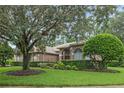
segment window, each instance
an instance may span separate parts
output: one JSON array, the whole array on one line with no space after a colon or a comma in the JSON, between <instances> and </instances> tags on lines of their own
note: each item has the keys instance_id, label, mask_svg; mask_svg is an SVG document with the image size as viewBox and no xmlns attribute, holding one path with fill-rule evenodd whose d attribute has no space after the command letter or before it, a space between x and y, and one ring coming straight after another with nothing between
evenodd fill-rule
<instances>
[{"instance_id":1,"label":"window","mask_svg":"<svg viewBox=\"0 0 124 93\"><path fill-rule=\"evenodd\" d=\"M77 60L82 60L83 59L82 50L80 49L76 49L74 53L74 59Z\"/></svg>"}]
</instances>

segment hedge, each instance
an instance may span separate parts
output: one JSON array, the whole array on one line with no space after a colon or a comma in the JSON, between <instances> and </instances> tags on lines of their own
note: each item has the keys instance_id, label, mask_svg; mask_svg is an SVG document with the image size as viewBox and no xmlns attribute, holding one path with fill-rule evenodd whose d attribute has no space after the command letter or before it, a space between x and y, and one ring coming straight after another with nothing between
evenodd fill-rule
<instances>
[{"instance_id":1,"label":"hedge","mask_svg":"<svg viewBox=\"0 0 124 93\"><path fill-rule=\"evenodd\" d=\"M57 62L51 62L43 61L45 62L41 61L36 61L34 62L29 62L30 67L40 67L39 63L40 64L47 64L49 66L53 65L53 64ZM23 64L23 62L12 62L12 64L10 65L15 66L22 66Z\"/></svg>"},{"instance_id":2,"label":"hedge","mask_svg":"<svg viewBox=\"0 0 124 93\"><path fill-rule=\"evenodd\" d=\"M78 69L84 69L93 68L93 66L91 62L89 61L91 60L63 60L62 63L66 65L76 66Z\"/></svg>"},{"instance_id":3,"label":"hedge","mask_svg":"<svg viewBox=\"0 0 124 93\"><path fill-rule=\"evenodd\" d=\"M111 67L119 67L124 63L122 62L118 62L120 61L113 60L112 62L108 63L108 66Z\"/></svg>"},{"instance_id":4,"label":"hedge","mask_svg":"<svg viewBox=\"0 0 124 93\"><path fill-rule=\"evenodd\" d=\"M64 63L66 65L76 66L77 68L82 69L93 68L93 67L92 63L88 60L63 60L62 63ZM43 61L45 62L40 61L36 61L34 62L29 62L30 66L33 67L40 67L45 64L48 66L51 66L57 62L51 62ZM118 67L122 65L122 63L117 61L113 61L107 64L109 65L107 66L112 67ZM11 65L14 66L22 66L23 64L23 62L11 62ZM39 64L40 64L40 65L39 66Z\"/></svg>"},{"instance_id":5,"label":"hedge","mask_svg":"<svg viewBox=\"0 0 124 93\"><path fill-rule=\"evenodd\" d=\"M63 60L65 61L61 61L66 65L70 65L73 66L74 65L80 69L90 69L95 67L93 66L92 62L89 61L91 60ZM108 63L108 66L111 67L120 67L123 63L124 62L119 62L116 60L111 61L113 62Z\"/></svg>"}]
</instances>

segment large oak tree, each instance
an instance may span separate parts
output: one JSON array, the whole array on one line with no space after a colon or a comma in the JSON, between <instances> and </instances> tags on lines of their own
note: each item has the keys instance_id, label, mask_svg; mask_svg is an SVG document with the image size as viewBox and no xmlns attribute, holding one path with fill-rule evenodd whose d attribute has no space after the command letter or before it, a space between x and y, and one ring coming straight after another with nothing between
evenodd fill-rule
<instances>
[{"instance_id":1,"label":"large oak tree","mask_svg":"<svg viewBox=\"0 0 124 93\"><path fill-rule=\"evenodd\" d=\"M73 18L82 13L78 13L78 11L83 11L85 7L81 6L1 6L0 9L0 38L2 38L10 42L15 45L20 50L23 55L23 70L25 70L29 69L29 63L30 57L29 53L33 47L34 46L38 45L38 44L41 40L43 43L44 39L44 36L47 35L47 42L52 40L55 38L56 34L60 33L60 31L63 31L63 27L65 26L65 22L67 22L73 19Z\"/></svg>"}]
</instances>

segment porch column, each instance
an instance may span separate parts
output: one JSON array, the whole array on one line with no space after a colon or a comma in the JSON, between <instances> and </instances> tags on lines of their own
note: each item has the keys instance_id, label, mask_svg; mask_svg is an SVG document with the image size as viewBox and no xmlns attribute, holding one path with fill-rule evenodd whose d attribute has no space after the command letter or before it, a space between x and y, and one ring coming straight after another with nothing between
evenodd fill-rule
<instances>
[{"instance_id":1,"label":"porch column","mask_svg":"<svg viewBox=\"0 0 124 93\"><path fill-rule=\"evenodd\" d=\"M63 60L62 59L62 49L59 54L59 61Z\"/></svg>"},{"instance_id":2,"label":"porch column","mask_svg":"<svg viewBox=\"0 0 124 93\"><path fill-rule=\"evenodd\" d=\"M70 51L70 60L73 60L74 58L74 50L71 46Z\"/></svg>"},{"instance_id":3,"label":"porch column","mask_svg":"<svg viewBox=\"0 0 124 93\"><path fill-rule=\"evenodd\" d=\"M63 60L65 60L65 52L64 50L62 54Z\"/></svg>"}]
</instances>

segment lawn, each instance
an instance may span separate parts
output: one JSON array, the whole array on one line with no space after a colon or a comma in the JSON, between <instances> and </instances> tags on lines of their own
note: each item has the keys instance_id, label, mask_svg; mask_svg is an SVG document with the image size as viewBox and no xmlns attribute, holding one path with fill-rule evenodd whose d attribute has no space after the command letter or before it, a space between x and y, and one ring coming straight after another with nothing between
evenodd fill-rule
<instances>
[{"instance_id":1,"label":"lawn","mask_svg":"<svg viewBox=\"0 0 124 93\"><path fill-rule=\"evenodd\" d=\"M58 86L56 87L69 86L81 86L98 85L112 85L119 84L117 85L124 84L124 68L112 68L110 69L115 69L120 71L120 73L113 73L97 72L80 71L66 70L61 70L47 69L41 69L45 71L47 72L38 75L26 76L7 76L6 74L2 74L7 71L21 69L20 67L0 67L0 86L37 86L42 87L49 86L53 87ZM36 69L40 69L42 68L34 68Z\"/></svg>"}]
</instances>

